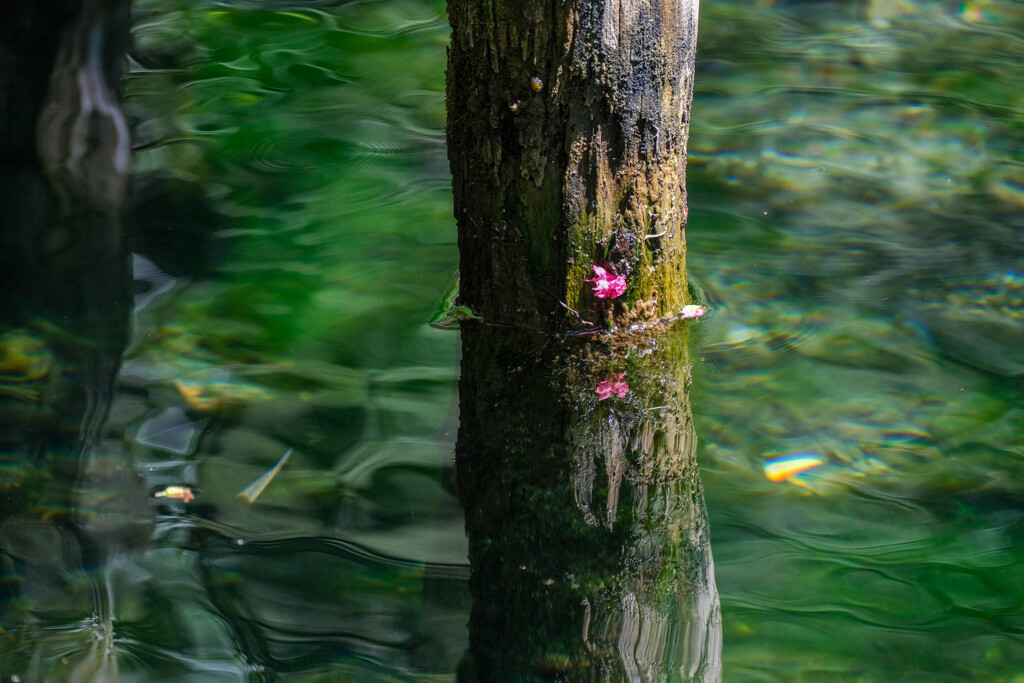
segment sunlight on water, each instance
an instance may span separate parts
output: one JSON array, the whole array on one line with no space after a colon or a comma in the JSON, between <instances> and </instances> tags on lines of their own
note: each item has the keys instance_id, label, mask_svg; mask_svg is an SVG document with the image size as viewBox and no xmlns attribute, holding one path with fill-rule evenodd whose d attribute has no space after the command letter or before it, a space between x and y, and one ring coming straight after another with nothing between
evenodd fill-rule
<instances>
[{"instance_id":1,"label":"sunlight on water","mask_svg":"<svg viewBox=\"0 0 1024 683\"><path fill-rule=\"evenodd\" d=\"M1024 12L1018 3L765 3L759 9L704 5L691 144L689 270L714 305L700 349L698 421L726 639L724 654L726 680L1011 680L1021 665L1019 566L1021 464L1020 349L1024 347L1017 274L1024 264L1017 150L1023 98L1020 70L1008 68L1024 39Z\"/></svg>"},{"instance_id":2,"label":"sunlight on water","mask_svg":"<svg viewBox=\"0 0 1024 683\"><path fill-rule=\"evenodd\" d=\"M50 568L99 601L76 607L55 587L27 583L21 612L45 619L19 627L19 636L55 660L5 662L26 681L142 675L148 671L197 680L239 680L285 670L366 680L451 674L465 645L466 550L461 512L452 493L450 470L457 418L453 402L457 335L428 328L435 303L457 264L443 136L443 83L447 21L439 3L237 4L153 1L136 3L133 47L125 81L125 109L135 125L135 194L128 220L134 243L135 300L132 335L106 429L122 441L90 456L85 479L71 492L75 513L108 557L66 557L67 551L40 543L58 528L41 524L35 545L11 522L0 529L8 545L23 548L18 567ZM12 391L31 392L45 375L45 340L27 335L4 341L0 372ZM118 526L133 500L144 528ZM117 638L90 650L92 636L110 631L115 618Z\"/></svg>"}]
</instances>

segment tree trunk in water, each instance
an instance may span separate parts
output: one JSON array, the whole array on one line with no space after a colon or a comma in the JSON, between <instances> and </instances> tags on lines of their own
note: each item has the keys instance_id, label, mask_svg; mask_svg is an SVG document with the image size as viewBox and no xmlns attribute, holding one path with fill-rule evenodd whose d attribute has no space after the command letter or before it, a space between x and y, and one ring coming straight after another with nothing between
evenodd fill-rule
<instances>
[{"instance_id":1,"label":"tree trunk in water","mask_svg":"<svg viewBox=\"0 0 1024 683\"><path fill-rule=\"evenodd\" d=\"M586 321L611 326L674 316L689 302L685 276L685 162L696 44L697 0L449 0L448 9L453 31L448 68L448 139L461 255L462 303L489 322L555 329L587 327ZM627 278L628 290L615 304L594 298L589 283L593 264Z\"/></svg>"},{"instance_id":2,"label":"tree trunk in water","mask_svg":"<svg viewBox=\"0 0 1024 683\"><path fill-rule=\"evenodd\" d=\"M696 39L697 0L449 0L448 137L461 259L460 303L482 318L462 324L463 348L457 464L459 494L465 509L472 571L470 649L458 673L463 681L571 680L576 681L719 680L721 627L689 400L690 370L685 326L656 324L676 319L690 300L685 273L685 161ZM596 297L594 266L626 279L622 297Z\"/></svg>"},{"instance_id":3,"label":"tree trunk in water","mask_svg":"<svg viewBox=\"0 0 1024 683\"><path fill-rule=\"evenodd\" d=\"M684 328L652 336L554 339L470 322L463 326L464 356L460 386L461 423L457 451L458 489L466 513L473 604L469 626L470 649L460 669L460 681L720 681L721 626L689 398L690 373Z\"/></svg>"}]
</instances>

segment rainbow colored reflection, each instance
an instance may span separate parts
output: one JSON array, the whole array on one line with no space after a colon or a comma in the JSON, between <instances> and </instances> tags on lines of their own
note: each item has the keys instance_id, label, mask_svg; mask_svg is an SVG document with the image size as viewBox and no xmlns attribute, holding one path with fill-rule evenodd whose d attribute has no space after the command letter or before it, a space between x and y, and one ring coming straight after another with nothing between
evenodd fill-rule
<instances>
[{"instance_id":1,"label":"rainbow colored reflection","mask_svg":"<svg viewBox=\"0 0 1024 683\"><path fill-rule=\"evenodd\" d=\"M818 457L806 454L797 454L769 460L764 463L764 469L766 477L773 482L787 481L800 486L807 486L804 482L799 481L796 477L809 469L822 465L825 461Z\"/></svg>"}]
</instances>

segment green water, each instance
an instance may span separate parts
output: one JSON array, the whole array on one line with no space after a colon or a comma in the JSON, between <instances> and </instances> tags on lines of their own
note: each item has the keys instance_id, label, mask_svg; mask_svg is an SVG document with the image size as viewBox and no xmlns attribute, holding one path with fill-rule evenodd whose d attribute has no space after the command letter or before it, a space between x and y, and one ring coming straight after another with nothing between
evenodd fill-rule
<instances>
[{"instance_id":1,"label":"green water","mask_svg":"<svg viewBox=\"0 0 1024 683\"><path fill-rule=\"evenodd\" d=\"M1021 493L1024 437L1020 379L1024 371L1024 169L1020 153L1024 127L1024 82L1018 56L1024 43L1024 8L1020 3L858 2L705 6L690 152L690 272L715 303L715 317L706 324L700 390L694 400L723 616L725 680L804 681L1017 681L1024 662ZM766 480L765 460L804 453L824 460L794 484Z\"/></svg>"},{"instance_id":2,"label":"green water","mask_svg":"<svg viewBox=\"0 0 1024 683\"><path fill-rule=\"evenodd\" d=\"M134 46L124 84L124 107L135 133L135 186L127 223L134 236L136 293L131 335L103 439L130 469L138 492L97 485L110 471L99 457L80 487L85 515L142 513L151 526L111 540L103 561L66 566L58 550L73 542L44 521L22 517L0 524L0 542L22 549L4 560L4 603L2 673L65 681L76 666L85 680L100 680L105 655L92 644L105 632L124 680L450 681L467 645L468 568L462 513L453 491L459 333L431 327L458 263L444 140L444 67L448 30L442 1L275 2L140 0L135 7ZM789 2L721 0L702 3L688 175L690 276L711 309L694 340L694 408L722 616L724 681L1024 681L1024 310L1024 2ZM818 464L787 480L769 481L764 464L797 455ZM236 495L271 469L290 447L294 453L252 503ZM153 496L188 485L193 501ZM39 579L39 568L64 574L60 587Z\"/></svg>"}]
</instances>

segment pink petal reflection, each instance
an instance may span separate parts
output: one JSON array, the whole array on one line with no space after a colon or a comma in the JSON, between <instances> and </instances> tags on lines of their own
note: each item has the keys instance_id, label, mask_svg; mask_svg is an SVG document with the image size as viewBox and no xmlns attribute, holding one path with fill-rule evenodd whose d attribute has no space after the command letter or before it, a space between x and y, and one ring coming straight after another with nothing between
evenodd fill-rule
<instances>
[{"instance_id":1,"label":"pink petal reflection","mask_svg":"<svg viewBox=\"0 0 1024 683\"><path fill-rule=\"evenodd\" d=\"M612 380L602 380L594 390L598 395L598 400L601 401L611 397L612 394L615 394L622 399L629 391L629 385L621 379L625 373L619 373L616 379Z\"/></svg>"}]
</instances>

